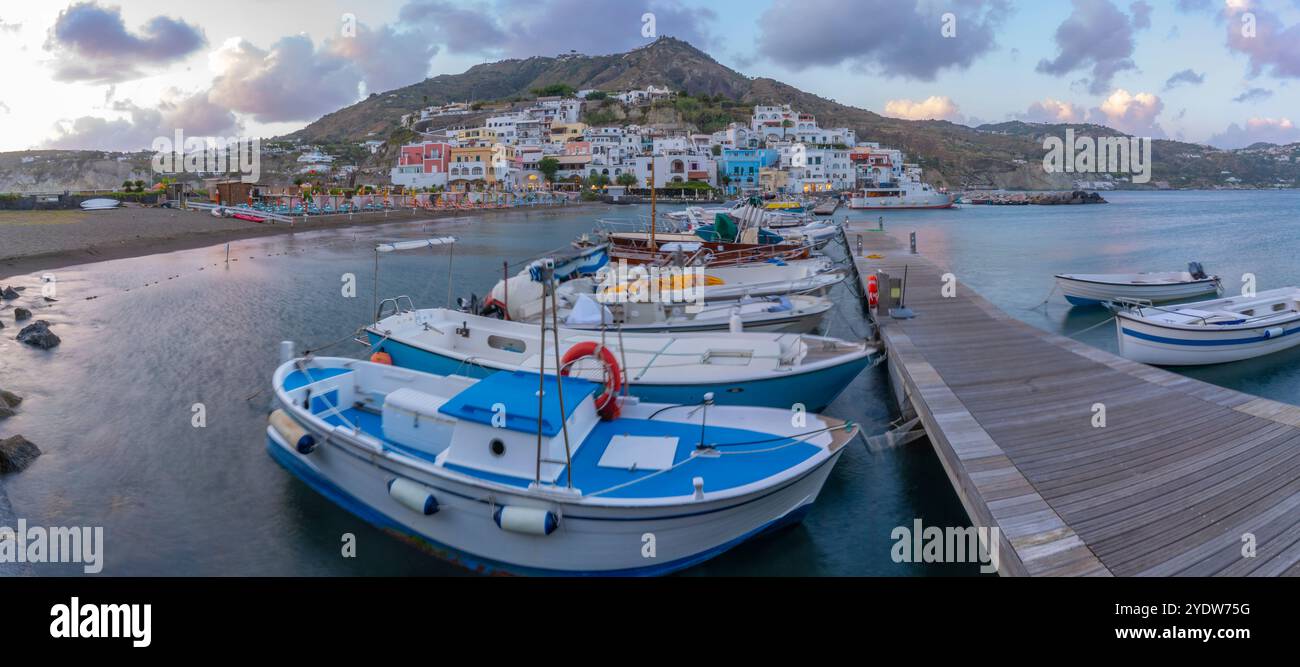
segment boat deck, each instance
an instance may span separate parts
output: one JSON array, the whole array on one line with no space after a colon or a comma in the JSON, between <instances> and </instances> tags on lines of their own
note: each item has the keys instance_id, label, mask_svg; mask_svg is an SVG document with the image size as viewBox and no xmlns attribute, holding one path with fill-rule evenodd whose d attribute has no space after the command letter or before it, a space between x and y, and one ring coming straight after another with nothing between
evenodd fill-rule
<instances>
[{"instance_id":1,"label":"boat deck","mask_svg":"<svg viewBox=\"0 0 1300 667\"><path fill-rule=\"evenodd\" d=\"M881 317L879 332L886 346L897 396L914 407L973 525L1000 528L1002 575L1300 575L1300 407L1251 396L1138 363L1031 326L1006 315L958 280L955 298L941 296L943 270L885 232L874 231L875 221L850 224L848 236L861 235L863 252L856 260L863 280L879 268L898 278L908 266L906 305L916 313L910 321ZM1105 405L1106 426L1093 427L1094 404ZM1243 557L1243 547L1253 539L1255 556Z\"/></svg>"},{"instance_id":2,"label":"boat deck","mask_svg":"<svg viewBox=\"0 0 1300 667\"><path fill-rule=\"evenodd\" d=\"M601 495L611 498L651 498L687 496L693 493L693 478L702 476L709 492L731 489L769 478L801 463L822 450L815 445L747 430L709 425L705 431L707 441L724 452L721 456L691 458L700 437L700 425L636 419L622 419L615 422L600 422L575 453L573 459L573 480L586 495L608 489ZM615 436L665 436L677 439L673 461L674 467L663 471L602 466L601 460ZM405 455L436 464L437 457L384 439L381 415L352 408L342 409L341 414L329 412L321 405L318 411L326 422L336 426L357 427L383 441L387 448ZM527 489L534 480L492 473L448 463L448 469L489 481ZM562 484L567 474L562 470L557 478Z\"/></svg>"}]
</instances>

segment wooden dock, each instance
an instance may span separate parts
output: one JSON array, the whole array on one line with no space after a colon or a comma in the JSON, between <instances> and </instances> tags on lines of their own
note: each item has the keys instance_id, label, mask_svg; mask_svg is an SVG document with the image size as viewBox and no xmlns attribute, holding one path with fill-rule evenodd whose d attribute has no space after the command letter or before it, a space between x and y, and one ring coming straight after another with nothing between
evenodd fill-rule
<instances>
[{"instance_id":1,"label":"wooden dock","mask_svg":"<svg viewBox=\"0 0 1300 667\"><path fill-rule=\"evenodd\" d=\"M914 409L973 524L1001 529L1000 572L1005 575L1300 575L1300 407L1252 396L1130 361L1066 337L1051 334L1008 316L957 279L955 297L941 293L945 271L886 232L874 231L875 222L850 224L847 235L863 280L879 269L899 278L908 267L906 305L916 313L912 320L877 318L896 395L905 408ZM1104 405L1105 426L1094 426L1095 404Z\"/></svg>"}]
</instances>

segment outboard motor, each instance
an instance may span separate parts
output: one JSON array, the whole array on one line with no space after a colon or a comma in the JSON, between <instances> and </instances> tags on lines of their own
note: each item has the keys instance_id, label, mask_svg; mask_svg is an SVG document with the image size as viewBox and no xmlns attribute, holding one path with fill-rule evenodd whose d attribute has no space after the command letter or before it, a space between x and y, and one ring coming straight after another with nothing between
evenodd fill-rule
<instances>
[{"instance_id":1,"label":"outboard motor","mask_svg":"<svg viewBox=\"0 0 1300 667\"><path fill-rule=\"evenodd\" d=\"M1188 271L1192 278L1196 280L1201 280L1207 278L1207 275L1204 271L1201 262L1193 261L1188 263Z\"/></svg>"}]
</instances>

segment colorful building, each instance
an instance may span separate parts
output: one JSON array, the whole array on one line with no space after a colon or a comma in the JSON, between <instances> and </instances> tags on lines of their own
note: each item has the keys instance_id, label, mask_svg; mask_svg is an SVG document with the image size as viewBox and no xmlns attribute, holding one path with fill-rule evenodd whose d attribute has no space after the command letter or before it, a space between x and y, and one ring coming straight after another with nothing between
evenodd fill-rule
<instances>
[{"instance_id":1,"label":"colorful building","mask_svg":"<svg viewBox=\"0 0 1300 667\"><path fill-rule=\"evenodd\" d=\"M401 146L397 166L390 171L390 177L393 184L416 188L446 187L447 183L447 171L452 145L442 142L418 142Z\"/></svg>"}]
</instances>

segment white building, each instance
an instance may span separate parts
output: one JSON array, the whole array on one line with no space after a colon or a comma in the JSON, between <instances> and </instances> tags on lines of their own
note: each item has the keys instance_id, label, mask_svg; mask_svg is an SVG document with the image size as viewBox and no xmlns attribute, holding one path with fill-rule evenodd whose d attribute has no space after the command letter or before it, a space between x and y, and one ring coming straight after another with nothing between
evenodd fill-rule
<instances>
[{"instance_id":1,"label":"white building","mask_svg":"<svg viewBox=\"0 0 1300 667\"><path fill-rule=\"evenodd\" d=\"M717 186L717 163L710 157L695 155L657 155L655 156L639 156L634 159L636 173L639 187L644 187L649 181L651 174L651 162L653 159L655 184L656 189L691 181L706 183L713 187Z\"/></svg>"}]
</instances>

